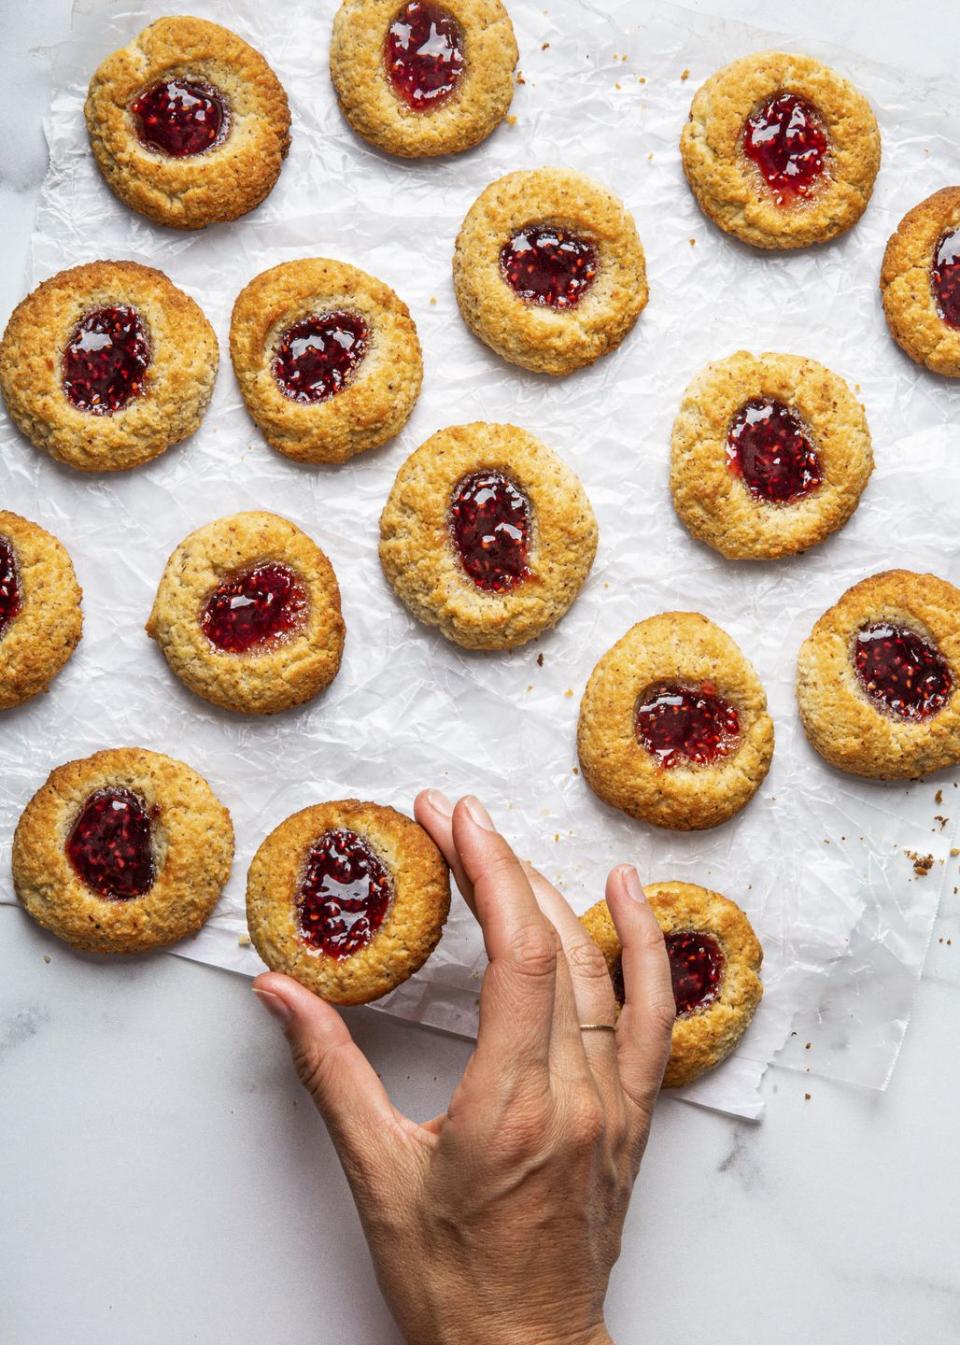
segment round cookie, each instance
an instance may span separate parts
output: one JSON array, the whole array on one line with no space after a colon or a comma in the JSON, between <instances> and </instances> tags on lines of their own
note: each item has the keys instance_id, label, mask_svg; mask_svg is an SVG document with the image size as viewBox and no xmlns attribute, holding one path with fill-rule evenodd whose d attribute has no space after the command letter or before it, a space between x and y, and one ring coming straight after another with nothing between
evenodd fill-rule
<instances>
[{"instance_id":1,"label":"round cookie","mask_svg":"<svg viewBox=\"0 0 960 1345\"><path fill-rule=\"evenodd\" d=\"M462 316L474 334L504 359L529 370L560 376L589 364L614 350L631 330L648 299L644 252L632 217L613 194L580 173L555 167L509 173L486 188L470 209L458 234L453 262L454 287Z\"/></svg>"},{"instance_id":2,"label":"round cookie","mask_svg":"<svg viewBox=\"0 0 960 1345\"><path fill-rule=\"evenodd\" d=\"M231 358L247 409L273 448L298 462L339 463L385 442L397 434L409 418L420 391L423 369L418 334L408 309L389 286L353 266L324 258L283 263L258 275L241 292L234 305L230 336Z\"/></svg>"},{"instance_id":3,"label":"round cookie","mask_svg":"<svg viewBox=\"0 0 960 1345\"><path fill-rule=\"evenodd\" d=\"M687 388L672 434L671 487L675 510L692 535L730 558L772 558L807 550L844 525L856 508L874 466L871 439L863 408L842 379L814 360L768 352L758 356L742 351L705 367Z\"/></svg>"},{"instance_id":4,"label":"round cookie","mask_svg":"<svg viewBox=\"0 0 960 1345\"><path fill-rule=\"evenodd\" d=\"M218 706L246 714L270 714L307 702L327 687L339 671L345 632L336 577L326 554L292 522L269 512L252 511L221 518L191 533L172 553L161 579L145 630L159 645L172 671L196 694Z\"/></svg>"},{"instance_id":5,"label":"round cookie","mask_svg":"<svg viewBox=\"0 0 960 1345\"><path fill-rule=\"evenodd\" d=\"M551 450L527 432L514 426L478 422L439 430L402 464L380 519L380 559L387 580L412 614L457 644L470 649L505 649L523 645L557 623L571 606L589 573L597 547L597 529L592 507L577 477Z\"/></svg>"},{"instance_id":6,"label":"round cookie","mask_svg":"<svg viewBox=\"0 0 960 1345\"><path fill-rule=\"evenodd\" d=\"M512 99L518 50L510 18L498 0L344 0L334 19L330 58L331 78L344 116L359 135L386 153L412 158L435 156L467 150L487 138L505 117Z\"/></svg>"},{"instance_id":7,"label":"round cookie","mask_svg":"<svg viewBox=\"0 0 960 1345\"><path fill-rule=\"evenodd\" d=\"M10 511L0 510L0 710L16 707L46 689L69 660L82 634L82 594L68 553L58 539L38 525Z\"/></svg>"},{"instance_id":8,"label":"round cookie","mask_svg":"<svg viewBox=\"0 0 960 1345\"><path fill-rule=\"evenodd\" d=\"M77 470L91 472L128 470L148 461L194 433L203 419L214 385L219 358L216 335L198 305L159 271L131 262L98 261L62 271L41 284L19 304L10 317L0 347L0 389L14 424L34 445Z\"/></svg>"},{"instance_id":9,"label":"round cookie","mask_svg":"<svg viewBox=\"0 0 960 1345\"><path fill-rule=\"evenodd\" d=\"M577 751L585 780L603 801L631 815L661 827L683 830L705 829L722 824L748 803L768 773L774 746L774 732L762 685L736 644L725 632L699 613L667 612L639 622L599 660L590 677L580 707Z\"/></svg>"},{"instance_id":10,"label":"round cookie","mask_svg":"<svg viewBox=\"0 0 960 1345\"><path fill-rule=\"evenodd\" d=\"M449 871L438 849L418 824L390 807L352 800L315 804L287 818L262 842L250 865L247 887L247 919L252 942L270 969L291 975L325 1000L341 1004L361 1004L381 997L414 974L429 957L440 938L450 905Z\"/></svg>"},{"instance_id":11,"label":"round cookie","mask_svg":"<svg viewBox=\"0 0 960 1345\"><path fill-rule=\"evenodd\" d=\"M136 953L175 942L198 931L212 912L230 873L233 855L233 831L230 815L201 776L184 763L142 748L122 748L102 751L56 768L25 808L15 832L12 858L14 885L19 900L38 923L77 948L97 953Z\"/></svg>"},{"instance_id":12,"label":"round cookie","mask_svg":"<svg viewBox=\"0 0 960 1345\"><path fill-rule=\"evenodd\" d=\"M934 372L950 377L960 377L960 187L946 187L934 193L906 214L887 243L881 272L880 285L885 315L891 335L910 358Z\"/></svg>"},{"instance_id":13,"label":"round cookie","mask_svg":"<svg viewBox=\"0 0 960 1345\"><path fill-rule=\"evenodd\" d=\"M734 1051L748 1028L764 992L759 973L764 953L745 913L731 900L697 885L679 881L648 885L644 892L665 936L677 1009L670 1054L663 1081L664 1087L684 1087L724 1061ZM605 956L619 1004L623 1005L622 947L605 900L599 901L580 919Z\"/></svg>"},{"instance_id":14,"label":"round cookie","mask_svg":"<svg viewBox=\"0 0 960 1345\"><path fill-rule=\"evenodd\" d=\"M127 206L158 223L182 229L196 229L243 216L262 202L274 186L289 147L290 116L286 93L263 56L228 29L198 18L179 16L157 20L102 62L91 79L84 113L94 157L107 185Z\"/></svg>"},{"instance_id":15,"label":"round cookie","mask_svg":"<svg viewBox=\"0 0 960 1345\"><path fill-rule=\"evenodd\" d=\"M880 162L880 137L875 117L865 96L835 71L810 57L768 50L738 59L709 77L696 93L679 142L683 167L699 207L719 228L760 249L791 249L827 241L854 226L868 204Z\"/></svg>"},{"instance_id":16,"label":"round cookie","mask_svg":"<svg viewBox=\"0 0 960 1345\"><path fill-rule=\"evenodd\" d=\"M818 620L800 650L797 671L797 696L802 723L811 745L834 767L861 776L894 779L914 778L960 763L960 590L934 575L895 570L876 574L854 585Z\"/></svg>"}]
</instances>

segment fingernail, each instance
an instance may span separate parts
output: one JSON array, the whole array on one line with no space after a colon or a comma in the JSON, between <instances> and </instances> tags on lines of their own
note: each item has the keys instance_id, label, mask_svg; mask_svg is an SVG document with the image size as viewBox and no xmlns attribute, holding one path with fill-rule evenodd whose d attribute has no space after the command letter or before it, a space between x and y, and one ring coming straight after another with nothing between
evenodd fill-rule
<instances>
[{"instance_id":1,"label":"fingernail","mask_svg":"<svg viewBox=\"0 0 960 1345\"><path fill-rule=\"evenodd\" d=\"M268 1011L273 1016L285 1026L289 1022L291 1015L287 1004L280 997L269 991L260 989L256 987L252 987L255 995Z\"/></svg>"},{"instance_id":2,"label":"fingernail","mask_svg":"<svg viewBox=\"0 0 960 1345\"><path fill-rule=\"evenodd\" d=\"M644 889L637 870L634 866L623 866L623 881L628 895L636 901L646 901Z\"/></svg>"},{"instance_id":3,"label":"fingernail","mask_svg":"<svg viewBox=\"0 0 960 1345\"><path fill-rule=\"evenodd\" d=\"M453 809L452 805L447 797L440 791L430 788L427 792L427 799L431 807L437 811L442 817L451 817Z\"/></svg>"},{"instance_id":4,"label":"fingernail","mask_svg":"<svg viewBox=\"0 0 960 1345\"><path fill-rule=\"evenodd\" d=\"M464 806L472 821L479 827L485 830L494 831L495 827L489 814L483 805L473 796L468 795L463 798Z\"/></svg>"}]
</instances>

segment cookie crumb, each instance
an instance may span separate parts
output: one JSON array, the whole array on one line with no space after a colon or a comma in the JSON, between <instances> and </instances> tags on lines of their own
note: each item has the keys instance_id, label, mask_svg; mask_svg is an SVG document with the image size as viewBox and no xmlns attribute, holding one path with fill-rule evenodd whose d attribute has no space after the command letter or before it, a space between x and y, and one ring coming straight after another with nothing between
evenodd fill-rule
<instances>
[{"instance_id":1,"label":"cookie crumb","mask_svg":"<svg viewBox=\"0 0 960 1345\"><path fill-rule=\"evenodd\" d=\"M804 1099L807 1100L811 1100L812 1095L808 1092L807 1091L804 1095Z\"/></svg>"},{"instance_id":2,"label":"cookie crumb","mask_svg":"<svg viewBox=\"0 0 960 1345\"><path fill-rule=\"evenodd\" d=\"M541 50L545 51L549 49L551 44L548 42L544 42L541 46Z\"/></svg>"},{"instance_id":3,"label":"cookie crumb","mask_svg":"<svg viewBox=\"0 0 960 1345\"><path fill-rule=\"evenodd\" d=\"M44 963L49 964L51 963L51 956L48 954L44 954L43 959Z\"/></svg>"},{"instance_id":4,"label":"cookie crumb","mask_svg":"<svg viewBox=\"0 0 960 1345\"><path fill-rule=\"evenodd\" d=\"M542 668L544 665L544 655L541 651L538 655L536 660L538 667Z\"/></svg>"},{"instance_id":5,"label":"cookie crumb","mask_svg":"<svg viewBox=\"0 0 960 1345\"><path fill-rule=\"evenodd\" d=\"M908 859L912 860L915 875L918 877L926 876L932 868L934 863L934 856L931 854L921 856L916 851L906 850L904 852Z\"/></svg>"},{"instance_id":6,"label":"cookie crumb","mask_svg":"<svg viewBox=\"0 0 960 1345\"><path fill-rule=\"evenodd\" d=\"M564 698L572 698L574 694L573 689L567 689L564 693Z\"/></svg>"},{"instance_id":7,"label":"cookie crumb","mask_svg":"<svg viewBox=\"0 0 960 1345\"><path fill-rule=\"evenodd\" d=\"M938 805L942 804L943 798L943 793L942 789L938 789L935 795L935 804Z\"/></svg>"},{"instance_id":8,"label":"cookie crumb","mask_svg":"<svg viewBox=\"0 0 960 1345\"><path fill-rule=\"evenodd\" d=\"M681 81L685 81L689 78L690 74L689 69L684 69L681 73L680 77Z\"/></svg>"},{"instance_id":9,"label":"cookie crumb","mask_svg":"<svg viewBox=\"0 0 960 1345\"><path fill-rule=\"evenodd\" d=\"M250 946L252 941L250 935L246 933L239 935L238 942L238 946L242 947L246 947Z\"/></svg>"},{"instance_id":10,"label":"cookie crumb","mask_svg":"<svg viewBox=\"0 0 960 1345\"><path fill-rule=\"evenodd\" d=\"M514 114L509 114L505 119L507 123L511 126L517 126L517 118Z\"/></svg>"},{"instance_id":11,"label":"cookie crumb","mask_svg":"<svg viewBox=\"0 0 960 1345\"><path fill-rule=\"evenodd\" d=\"M429 302L432 305L436 305L437 301L437 300L436 296L431 296Z\"/></svg>"},{"instance_id":12,"label":"cookie crumb","mask_svg":"<svg viewBox=\"0 0 960 1345\"><path fill-rule=\"evenodd\" d=\"M695 247L697 239L692 237L688 240L691 247Z\"/></svg>"}]
</instances>

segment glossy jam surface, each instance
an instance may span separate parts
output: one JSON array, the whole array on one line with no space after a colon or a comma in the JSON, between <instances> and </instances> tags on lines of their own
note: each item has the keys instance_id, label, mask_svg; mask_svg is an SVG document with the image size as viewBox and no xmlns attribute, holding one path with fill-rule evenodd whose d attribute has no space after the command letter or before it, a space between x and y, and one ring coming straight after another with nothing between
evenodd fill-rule
<instances>
[{"instance_id":1,"label":"glossy jam surface","mask_svg":"<svg viewBox=\"0 0 960 1345\"><path fill-rule=\"evenodd\" d=\"M778 204L785 205L812 194L823 172L827 146L827 139L819 118L809 103L791 93L780 93L768 99L743 125L743 152L758 168Z\"/></svg>"},{"instance_id":2,"label":"glossy jam surface","mask_svg":"<svg viewBox=\"0 0 960 1345\"><path fill-rule=\"evenodd\" d=\"M143 895L153 884L155 875L152 848L152 830L151 819L141 799L126 788L105 788L95 792L86 800L74 823L66 843L66 854L75 871L85 884L100 896L107 899L126 900Z\"/></svg>"},{"instance_id":3,"label":"glossy jam surface","mask_svg":"<svg viewBox=\"0 0 960 1345\"><path fill-rule=\"evenodd\" d=\"M666 935L665 940L670 963L673 991L678 1017L684 1017L712 1003L719 996L724 968L724 955L714 936L700 932L679 932Z\"/></svg>"},{"instance_id":4,"label":"glossy jam surface","mask_svg":"<svg viewBox=\"0 0 960 1345\"><path fill-rule=\"evenodd\" d=\"M530 225L514 234L500 251L501 273L506 281L523 301L562 310L575 307L595 281L598 264L596 251L591 243L573 233L546 225Z\"/></svg>"},{"instance_id":5,"label":"glossy jam surface","mask_svg":"<svg viewBox=\"0 0 960 1345\"><path fill-rule=\"evenodd\" d=\"M818 488L822 479L819 457L799 417L788 407L776 400L756 399L745 404L731 422L727 439L727 457L729 469L740 478L755 497L773 504L786 504L801 499Z\"/></svg>"},{"instance_id":6,"label":"glossy jam surface","mask_svg":"<svg viewBox=\"0 0 960 1345\"><path fill-rule=\"evenodd\" d=\"M960 228L945 233L938 242L931 273L931 282L940 315L951 326L960 327Z\"/></svg>"},{"instance_id":7,"label":"glossy jam surface","mask_svg":"<svg viewBox=\"0 0 960 1345\"><path fill-rule=\"evenodd\" d=\"M123 408L143 391L150 355L146 331L138 313L131 307L102 307L87 313L76 326L63 352L61 370L63 390L71 404L79 410L97 415L110 414Z\"/></svg>"},{"instance_id":8,"label":"glossy jam surface","mask_svg":"<svg viewBox=\"0 0 960 1345\"><path fill-rule=\"evenodd\" d=\"M462 30L452 15L438 5L413 0L402 8L391 24L385 41L384 56L389 77L395 91L414 111L427 111L445 102L455 90L464 69L464 47Z\"/></svg>"},{"instance_id":9,"label":"glossy jam surface","mask_svg":"<svg viewBox=\"0 0 960 1345\"><path fill-rule=\"evenodd\" d=\"M704 682L699 688L670 683L655 684L642 695L636 709L635 728L638 741L665 768L686 764L705 765L724 757L734 750L739 740L739 717L736 709L718 695L713 684Z\"/></svg>"},{"instance_id":10,"label":"glossy jam surface","mask_svg":"<svg viewBox=\"0 0 960 1345\"><path fill-rule=\"evenodd\" d=\"M936 647L913 631L888 623L874 623L863 628L856 635L853 652L854 667L864 690L880 706L901 718L914 721L926 719L943 707L951 693L953 681L947 664Z\"/></svg>"},{"instance_id":11,"label":"glossy jam surface","mask_svg":"<svg viewBox=\"0 0 960 1345\"><path fill-rule=\"evenodd\" d=\"M369 328L360 314L343 311L322 314L312 314L302 319L285 331L277 345L273 367L274 376L284 396L302 403L314 403L326 400L342 390L366 354Z\"/></svg>"},{"instance_id":12,"label":"glossy jam surface","mask_svg":"<svg viewBox=\"0 0 960 1345\"><path fill-rule=\"evenodd\" d=\"M207 83L181 78L176 78L154 84L143 90L131 106L139 138L144 145L172 157L180 158L199 154L212 148L223 139L228 128L228 111L226 102L220 91Z\"/></svg>"},{"instance_id":13,"label":"glossy jam surface","mask_svg":"<svg viewBox=\"0 0 960 1345\"><path fill-rule=\"evenodd\" d=\"M278 563L266 563L233 575L221 583L208 599L201 614L201 627L205 635L218 649L232 653L243 653L255 647L278 642L301 627L306 613L306 593L297 575L286 566Z\"/></svg>"},{"instance_id":14,"label":"glossy jam surface","mask_svg":"<svg viewBox=\"0 0 960 1345\"><path fill-rule=\"evenodd\" d=\"M345 958L365 947L382 924L392 897L392 886L384 866L361 837L351 830L337 829L326 833L311 847L297 894L297 906L302 937L311 947L337 958Z\"/></svg>"},{"instance_id":15,"label":"glossy jam surface","mask_svg":"<svg viewBox=\"0 0 960 1345\"><path fill-rule=\"evenodd\" d=\"M11 540L0 534L0 637L19 613L22 599L16 554Z\"/></svg>"},{"instance_id":16,"label":"glossy jam surface","mask_svg":"<svg viewBox=\"0 0 960 1345\"><path fill-rule=\"evenodd\" d=\"M527 560L531 526L530 506L526 497L510 479L498 471L478 471L463 479L456 487L451 500L450 521L452 536L464 570L477 587L489 591L506 592L529 576Z\"/></svg>"}]
</instances>

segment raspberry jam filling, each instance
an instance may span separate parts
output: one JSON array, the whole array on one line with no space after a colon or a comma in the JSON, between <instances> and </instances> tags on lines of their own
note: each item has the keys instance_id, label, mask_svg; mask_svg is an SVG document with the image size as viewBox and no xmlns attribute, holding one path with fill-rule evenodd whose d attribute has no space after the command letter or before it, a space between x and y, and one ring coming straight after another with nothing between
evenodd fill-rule
<instances>
[{"instance_id":1,"label":"raspberry jam filling","mask_svg":"<svg viewBox=\"0 0 960 1345\"><path fill-rule=\"evenodd\" d=\"M361 837L349 829L334 829L323 834L311 848L297 894L297 907L302 938L310 947L336 958L345 958L366 946L383 923L392 895L392 886L384 866Z\"/></svg>"},{"instance_id":2,"label":"raspberry jam filling","mask_svg":"<svg viewBox=\"0 0 960 1345\"><path fill-rule=\"evenodd\" d=\"M285 565L271 562L238 573L223 581L209 597L201 613L200 622L204 634L220 650L231 653L243 653L256 646L278 642L303 625L307 603L306 593L298 576Z\"/></svg>"},{"instance_id":3,"label":"raspberry jam filling","mask_svg":"<svg viewBox=\"0 0 960 1345\"><path fill-rule=\"evenodd\" d=\"M384 57L390 81L396 93L415 111L425 111L444 103L455 90L464 69L464 44L462 30L452 15L438 5L413 0L401 9L391 24L385 40Z\"/></svg>"},{"instance_id":4,"label":"raspberry jam filling","mask_svg":"<svg viewBox=\"0 0 960 1345\"><path fill-rule=\"evenodd\" d=\"M571 232L547 225L529 225L513 235L501 249L500 258L501 273L506 281L523 301L560 310L575 307L594 282L597 274L598 262L596 250L591 243Z\"/></svg>"},{"instance_id":5,"label":"raspberry jam filling","mask_svg":"<svg viewBox=\"0 0 960 1345\"><path fill-rule=\"evenodd\" d=\"M452 536L464 570L477 587L488 591L507 592L529 576L527 561L531 521L530 505L526 497L508 477L496 470L485 470L468 475L455 488L451 501L450 520Z\"/></svg>"},{"instance_id":6,"label":"raspberry jam filling","mask_svg":"<svg viewBox=\"0 0 960 1345\"><path fill-rule=\"evenodd\" d=\"M636 736L641 745L656 758L661 767L670 768L682 764L706 765L730 754L738 743L740 726L737 710L718 695L712 682L704 682L698 689L673 683L659 683L648 689L639 699L635 717Z\"/></svg>"},{"instance_id":7,"label":"raspberry jam filling","mask_svg":"<svg viewBox=\"0 0 960 1345\"><path fill-rule=\"evenodd\" d=\"M290 399L303 403L314 403L327 400L343 389L366 354L368 339L368 325L358 313L336 311L323 314L311 314L297 322L283 333L276 348L273 373L282 393Z\"/></svg>"},{"instance_id":8,"label":"raspberry jam filling","mask_svg":"<svg viewBox=\"0 0 960 1345\"><path fill-rule=\"evenodd\" d=\"M879 706L904 719L915 721L926 719L945 705L952 691L953 680L946 662L936 647L913 631L885 622L865 626L856 634L853 652L854 666L862 687Z\"/></svg>"},{"instance_id":9,"label":"raspberry jam filling","mask_svg":"<svg viewBox=\"0 0 960 1345\"><path fill-rule=\"evenodd\" d=\"M685 1017L715 1001L719 997L724 968L724 955L716 939L709 934L691 931L666 934L665 939L670 965L673 991L678 1017Z\"/></svg>"},{"instance_id":10,"label":"raspberry jam filling","mask_svg":"<svg viewBox=\"0 0 960 1345\"><path fill-rule=\"evenodd\" d=\"M149 890L155 879L152 845L151 818L139 797L126 788L103 788L89 796L78 814L66 843L66 853L75 871L85 884L104 899L127 900L143 895Z\"/></svg>"},{"instance_id":11,"label":"raspberry jam filling","mask_svg":"<svg viewBox=\"0 0 960 1345\"><path fill-rule=\"evenodd\" d=\"M141 92L131 106L139 138L144 145L172 157L180 158L200 154L221 142L227 133L229 117L226 100L220 91L208 83L182 78L174 78L153 84Z\"/></svg>"},{"instance_id":12,"label":"raspberry jam filling","mask_svg":"<svg viewBox=\"0 0 960 1345\"><path fill-rule=\"evenodd\" d=\"M960 227L943 234L937 245L931 275L931 282L940 315L951 326L960 327Z\"/></svg>"},{"instance_id":13,"label":"raspberry jam filling","mask_svg":"<svg viewBox=\"0 0 960 1345\"><path fill-rule=\"evenodd\" d=\"M731 423L727 438L727 460L730 471L741 478L753 496L772 504L787 504L802 498L818 488L822 479L819 457L799 417L781 402L770 399L757 399L746 403L738 412Z\"/></svg>"},{"instance_id":14,"label":"raspberry jam filling","mask_svg":"<svg viewBox=\"0 0 960 1345\"><path fill-rule=\"evenodd\" d=\"M63 352L61 373L64 392L71 404L79 410L97 415L108 415L123 408L143 391L150 355L146 331L139 315L132 307L100 307L85 315L75 328Z\"/></svg>"},{"instance_id":15,"label":"raspberry jam filling","mask_svg":"<svg viewBox=\"0 0 960 1345\"><path fill-rule=\"evenodd\" d=\"M779 93L768 99L743 125L743 152L756 165L770 189L778 205L790 204L796 199L810 196L823 173L828 141L820 120L812 106L792 93Z\"/></svg>"},{"instance_id":16,"label":"raspberry jam filling","mask_svg":"<svg viewBox=\"0 0 960 1345\"><path fill-rule=\"evenodd\" d=\"M0 535L0 637L19 613L22 600L16 554L11 540L5 536Z\"/></svg>"}]
</instances>

